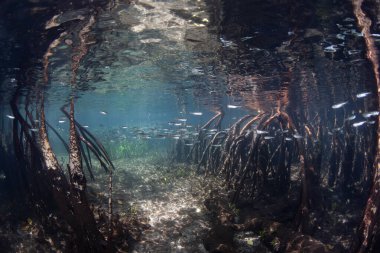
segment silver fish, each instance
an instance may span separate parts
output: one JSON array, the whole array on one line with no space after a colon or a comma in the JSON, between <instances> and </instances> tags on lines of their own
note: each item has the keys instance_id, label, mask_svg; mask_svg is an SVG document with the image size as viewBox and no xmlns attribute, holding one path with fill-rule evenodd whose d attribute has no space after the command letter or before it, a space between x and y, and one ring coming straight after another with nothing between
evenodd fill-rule
<instances>
[{"instance_id":1,"label":"silver fish","mask_svg":"<svg viewBox=\"0 0 380 253\"><path fill-rule=\"evenodd\" d=\"M268 132L269 131L261 130L256 130L256 132L258 135L263 134L267 134Z\"/></svg>"},{"instance_id":2,"label":"silver fish","mask_svg":"<svg viewBox=\"0 0 380 253\"><path fill-rule=\"evenodd\" d=\"M351 55L357 54L361 52L358 50L348 50L348 54Z\"/></svg>"},{"instance_id":3,"label":"silver fish","mask_svg":"<svg viewBox=\"0 0 380 253\"><path fill-rule=\"evenodd\" d=\"M234 109L242 107L241 106L229 104L228 103L227 108Z\"/></svg>"},{"instance_id":4,"label":"silver fish","mask_svg":"<svg viewBox=\"0 0 380 253\"><path fill-rule=\"evenodd\" d=\"M38 132L38 129L36 128L31 128L30 131L34 132Z\"/></svg>"},{"instance_id":5,"label":"silver fish","mask_svg":"<svg viewBox=\"0 0 380 253\"><path fill-rule=\"evenodd\" d=\"M356 94L356 97L359 98L363 98L371 94L371 92L364 92Z\"/></svg>"},{"instance_id":6,"label":"silver fish","mask_svg":"<svg viewBox=\"0 0 380 253\"><path fill-rule=\"evenodd\" d=\"M265 140L269 140L275 138L272 136L265 136L264 138Z\"/></svg>"},{"instance_id":7,"label":"silver fish","mask_svg":"<svg viewBox=\"0 0 380 253\"><path fill-rule=\"evenodd\" d=\"M64 120L60 120L57 122L61 124L67 122Z\"/></svg>"},{"instance_id":8,"label":"silver fish","mask_svg":"<svg viewBox=\"0 0 380 253\"><path fill-rule=\"evenodd\" d=\"M347 101L344 102L332 105L331 109L332 108L333 109L337 109L342 107L348 103Z\"/></svg>"},{"instance_id":9,"label":"silver fish","mask_svg":"<svg viewBox=\"0 0 380 253\"><path fill-rule=\"evenodd\" d=\"M365 123L367 122L365 121L361 121L359 122L353 123L353 127L356 127L354 128L361 126Z\"/></svg>"},{"instance_id":10,"label":"silver fish","mask_svg":"<svg viewBox=\"0 0 380 253\"><path fill-rule=\"evenodd\" d=\"M292 141L292 138L286 137L285 140L288 141Z\"/></svg>"},{"instance_id":11,"label":"silver fish","mask_svg":"<svg viewBox=\"0 0 380 253\"><path fill-rule=\"evenodd\" d=\"M338 132L342 130L344 128L340 127L338 127L333 129L332 128L333 132Z\"/></svg>"},{"instance_id":12,"label":"silver fish","mask_svg":"<svg viewBox=\"0 0 380 253\"><path fill-rule=\"evenodd\" d=\"M345 35L341 34L337 34L336 37L336 38L341 40L345 40Z\"/></svg>"},{"instance_id":13,"label":"silver fish","mask_svg":"<svg viewBox=\"0 0 380 253\"><path fill-rule=\"evenodd\" d=\"M248 36L241 38L241 41L245 41L253 38L252 36Z\"/></svg>"},{"instance_id":14,"label":"silver fish","mask_svg":"<svg viewBox=\"0 0 380 253\"><path fill-rule=\"evenodd\" d=\"M107 112L103 111L98 112L103 115L107 115Z\"/></svg>"},{"instance_id":15,"label":"silver fish","mask_svg":"<svg viewBox=\"0 0 380 253\"><path fill-rule=\"evenodd\" d=\"M336 52L338 49L337 45L330 45L332 46L325 47L324 50L325 52L332 53Z\"/></svg>"},{"instance_id":16,"label":"silver fish","mask_svg":"<svg viewBox=\"0 0 380 253\"><path fill-rule=\"evenodd\" d=\"M354 120L356 117L356 115L353 115L349 117L345 120L349 121Z\"/></svg>"},{"instance_id":17,"label":"silver fish","mask_svg":"<svg viewBox=\"0 0 380 253\"><path fill-rule=\"evenodd\" d=\"M364 116L362 117L369 118L372 116L378 116L379 114L379 112L377 111L371 111L373 112L368 112L361 114Z\"/></svg>"},{"instance_id":18,"label":"silver fish","mask_svg":"<svg viewBox=\"0 0 380 253\"><path fill-rule=\"evenodd\" d=\"M190 114L194 115L195 116L200 116L204 114L201 112L191 112Z\"/></svg>"},{"instance_id":19,"label":"silver fish","mask_svg":"<svg viewBox=\"0 0 380 253\"><path fill-rule=\"evenodd\" d=\"M297 139L302 139L303 137L299 134L294 134L293 137Z\"/></svg>"},{"instance_id":20,"label":"silver fish","mask_svg":"<svg viewBox=\"0 0 380 253\"><path fill-rule=\"evenodd\" d=\"M86 125L83 125L83 128L88 128L90 126Z\"/></svg>"},{"instance_id":21,"label":"silver fish","mask_svg":"<svg viewBox=\"0 0 380 253\"><path fill-rule=\"evenodd\" d=\"M185 118L178 118L177 120L181 122L186 122L188 120Z\"/></svg>"},{"instance_id":22,"label":"silver fish","mask_svg":"<svg viewBox=\"0 0 380 253\"><path fill-rule=\"evenodd\" d=\"M122 126L123 129L127 129L129 127L125 126Z\"/></svg>"},{"instance_id":23,"label":"silver fish","mask_svg":"<svg viewBox=\"0 0 380 253\"><path fill-rule=\"evenodd\" d=\"M15 117L11 115L6 115L7 118L11 119L15 119Z\"/></svg>"}]
</instances>

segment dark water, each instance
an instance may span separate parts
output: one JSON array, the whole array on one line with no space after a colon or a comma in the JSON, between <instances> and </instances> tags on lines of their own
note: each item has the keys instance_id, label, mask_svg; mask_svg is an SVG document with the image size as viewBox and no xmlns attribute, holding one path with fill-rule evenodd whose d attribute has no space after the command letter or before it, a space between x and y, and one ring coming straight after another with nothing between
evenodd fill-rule
<instances>
[{"instance_id":1,"label":"dark water","mask_svg":"<svg viewBox=\"0 0 380 253\"><path fill-rule=\"evenodd\" d=\"M66 141L69 135L69 121L61 111L61 107L68 109L69 100L74 97L76 120L98 137L115 161L125 160L119 166L136 159L144 159L153 155L165 156L172 153L176 143L183 139L190 146L196 142L200 127L218 112L225 113L221 129L226 129L244 115L285 111L293 117L295 125L300 129L307 124L318 124L327 129L322 160L326 162L330 159L332 136L342 139L347 131L363 138L357 146L364 150L374 146L378 112L376 81L371 63L366 57L366 46L350 1L222 1L215 0L195 1L186 0L168 1L100 1L56 3L52 1L9 1L0 3L0 66L1 82L0 115L2 143L4 150L12 146L13 113L10 106L12 98L18 97L17 103L23 116L26 104L33 115L37 113L43 93L46 119ZM55 133L49 130L50 141L59 159L67 159L67 152ZM377 47L380 41L375 25L372 36ZM305 131L289 137L293 140L306 137ZM184 252L180 243L176 242L177 251L171 248L172 252ZM276 137L272 130L267 139ZM147 249L141 246L139 253ZM357 171L365 168L358 165ZM40 124L36 122L32 130Z\"/></svg>"}]
</instances>

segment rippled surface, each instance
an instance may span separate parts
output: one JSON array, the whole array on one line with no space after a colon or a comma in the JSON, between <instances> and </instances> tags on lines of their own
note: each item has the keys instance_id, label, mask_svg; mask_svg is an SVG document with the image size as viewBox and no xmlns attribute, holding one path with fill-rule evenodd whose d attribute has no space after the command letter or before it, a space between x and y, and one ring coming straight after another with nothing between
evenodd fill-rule
<instances>
[{"instance_id":1,"label":"rippled surface","mask_svg":"<svg viewBox=\"0 0 380 253\"><path fill-rule=\"evenodd\" d=\"M372 105L373 93L362 99L355 98L357 93L374 92L373 79L369 64L366 60L362 35L357 27L349 6L322 4L290 6L278 4L233 4L228 2L213 6L201 1L140 1L132 4L115 3L116 5L94 11L86 8L69 10L51 19L46 26L48 32L59 27L57 41L51 43L43 59L43 67L33 71L32 77L46 92L45 98L48 103L48 118L57 123L60 116L59 107L66 104L71 95L75 95L79 122L94 128L104 127L116 128L125 125L143 126L160 125L162 129L164 124L177 118L189 118L190 123L201 124L216 111L225 110L229 120L246 112L271 111L287 108L300 112L306 110L312 114L320 110L326 110L328 120L334 112L332 105L346 101L350 102L345 106L347 114L364 112ZM3 81L3 89L9 90L17 81L17 75L9 74ZM188 114L200 111L202 115ZM303 8L302 15L297 11Z\"/></svg>"}]
</instances>

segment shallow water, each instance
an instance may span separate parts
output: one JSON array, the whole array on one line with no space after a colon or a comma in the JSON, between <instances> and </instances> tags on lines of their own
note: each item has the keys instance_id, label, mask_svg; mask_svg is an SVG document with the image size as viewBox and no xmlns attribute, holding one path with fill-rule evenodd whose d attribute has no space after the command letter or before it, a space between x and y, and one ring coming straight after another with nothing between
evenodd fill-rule
<instances>
[{"instance_id":1,"label":"shallow water","mask_svg":"<svg viewBox=\"0 0 380 253\"><path fill-rule=\"evenodd\" d=\"M114 176L114 190L113 195L114 209L122 217L134 216L145 217L148 227L142 234L138 243L134 245L132 252L207 252L203 245L203 239L211 228L210 219L203 203L206 197L205 189L214 189L211 185L212 180L207 180L193 173L191 169L184 164L169 164L161 157L153 156L127 160L123 159L115 161L116 170ZM89 190L97 194L107 193L102 180L89 183ZM106 194L100 197L107 197Z\"/></svg>"},{"instance_id":2,"label":"shallow water","mask_svg":"<svg viewBox=\"0 0 380 253\"><path fill-rule=\"evenodd\" d=\"M0 65L1 82L0 115L2 152L11 149L15 127L15 116L9 103L17 97L16 103L23 117L29 111L37 121L29 122L31 132L37 132L40 102L44 103L50 143L60 163L64 166L67 162L67 149L52 128L67 142L69 134L69 121L60 108L69 109L70 98L74 98L76 120L99 139L115 164L114 184L115 210L120 213L133 212L148 219L149 229L143 232L141 241L135 245L134 252L204 252L203 239L211 229L212 225L204 206L207 190L201 175L194 173L195 168L174 162L177 143L184 142L183 152L187 152L198 143L201 127L217 113L224 112L220 129L208 129L207 135L210 140L220 130L227 132L234 123L246 114L258 115L262 112L269 116L284 110L295 120L293 124L299 129L315 126L312 130L327 129L321 140L322 164L330 163L332 150L341 142L346 147L353 143L352 153L365 153L365 162L352 165L352 171L369 181L366 167L373 159L367 150L373 150L378 114L377 90L373 67L367 57L366 45L349 1L330 1L286 3L282 1L225 1L193 0L165 1L145 0L141 1L94 1L90 4L77 3L69 5L57 4L53 9L50 1L33 1L19 3L19 10L7 15L5 10L12 10L11 1L4 3L0 21L0 57L5 60ZM261 130L254 127L246 134L262 135L266 143L274 143L282 138L290 143L305 140L309 129L290 134L278 128ZM98 167L96 173L102 183L89 181L89 189L95 194L106 194L105 176ZM321 167L321 184L328 185L330 175L327 168ZM372 36L377 47L380 41L374 26ZM224 142L212 144L212 150L224 147ZM151 156L165 159L164 165L158 164ZM106 205L106 196L100 205ZM357 136L348 138L348 133Z\"/></svg>"}]
</instances>

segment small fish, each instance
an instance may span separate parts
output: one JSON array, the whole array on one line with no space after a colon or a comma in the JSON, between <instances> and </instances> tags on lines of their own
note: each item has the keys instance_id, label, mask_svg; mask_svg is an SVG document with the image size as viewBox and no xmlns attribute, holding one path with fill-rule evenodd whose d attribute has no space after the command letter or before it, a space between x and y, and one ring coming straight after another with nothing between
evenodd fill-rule
<instances>
[{"instance_id":1,"label":"small fish","mask_svg":"<svg viewBox=\"0 0 380 253\"><path fill-rule=\"evenodd\" d=\"M377 122L375 121L368 121L367 124L375 124Z\"/></svg>"},{"instance_id":2,"label":"small fish","mask_svg":"<svg viewBox=\"0 0 380 253\"><path fill-rule=\"evenodd\" d=\"M6 179L6 175L2 173L0 175L0 179Z\"/></svg>"},{"instance_id":3,"label":"small fish","mask_svg":"<svg viewBox=\"0 0 380 253\"><path fill-rule=\"evenodd\" d=\"M31 128L30 131L34 132L38 132L38 129L36 128Z\"/></svg>"},{"instance_id":4,"label":"small fish","mask_svg":"<svg viewBox=\"0 0 380 253\"><path fill-rule=\"evenodd\" d=\"M341 34L337 34L336 37L336 38L341 40L345 40L345 35Z\"/></svg>"},{"instance_id":5,"label":"small fish","mask_svg":"<svg viewBox=\"0 0 380 253\"><path fill-rule=\"evenodd\" d=\"M332 105L331 109L332 108L333 109L337 109L342 107L348 103L347 101L344 102Z\"/></svg>"},{"instance_id":6,"label":"small fish","mask_svg":"<svg viewBox=\"0 0 380 253\"><path fill-rule=\"evenodd\" d=\"M6 115L7 118L11 119L15 119L15 117L11 115Z\"/></svg>"},{"instance_id":7,"label":"small fish","mask_svg":"<svg viewBox=\"0 0 380 253\"><path fill-rule=\"evenodd\" d=\"M372 35L371 33L371 36L376 37L380 37L380 34L373 33Z\"/></svg>"},{"instance_id":8,"label":"small fish","mask_svg":"<svg viewBox=\"0 0 380 253\"><path fill-rule=\"evenodd\" d=\"M355 19L348 17L343 20L345 22L354 22L355 20Z\"/></svg>"},{"instance_id":9,"label":"small fish","mask_svg":"<svg viewBox=\"0 0 380 253\"><path fill-rule=\"evenodd\" d=\"M192 74L195 75L203 75L204 73L204 71L200 68L193 68L191 71Z\"/></svg>"},{"instance_id":10,"label":"small fish","mask_svg":"<svg viewBox=\"0 0 380 253\"><path fill-rule=\"evenodd\" d=\"M212 147L221 147L223 145L219 144L216 144L212 145Z\"/></svg>"},{"instance_id":11,"label":"small fish","mask_svg":"<svg viewBox=\"0 0 380 253\"><path fill-rule=\"evenodd\" d=\"M174 138L172 139L180 139L180 136L176 135L172 137Z\"/></svg>"},{"instance_id":12,"label":"small fish","mask_svg":"<svg viewBox=\"0 0 380 253\"><path fill-rule=\"evenodd\" d=\"M292 141L292 138L287 137L286 136L285 141Z\"/></svg>"},{"instance_id":13,"label":"small fish","mask_svg":"<svg viewBox=\"0 0 380 253\"><path fill-rule=\"evenodd\" d=\"M264 138L265 140L269 140L275 138L272 136L265 136Z\"/></svg>"},{"instance_id":14,"label":"small fish","mask_svg":"<svg viewBox=\"0 0 380 253\"><path fill-rule=\"evenodd\" d=\"M178 118L178 121L182 122L186 122L188 120L185 118Z\"/></svg>"},{"instance_id":15,"label":"small fish","mask_svg":"<svg viewBox=\"0 0 380 253\"><path fill-rule=\"evenodd\" d=\"M191 143L186 143L185 146L193 146L195 144Z\"/></svg>"},{"instance_id":16,"label":"small fish","mask_svg":"<svg viewBox=\"0 0 380 253\"><path fill-rule=\"evenodd\" d=\"M90 126L86 125L83 125L83 128L88 128Z\"/></svg>"},{"instance_id":17,"label":"small fish","mask_svg":"<svg viewBox=\"0 0 380 253\"><path fill-rule=\"evenodd\" d=\"M35 123L39 123L40 121L36 119L37 120L34 120Z\"/></svg>"},{"instance_id":18,"label":"small fish","mask_svg":"<svg viewBox=\"0 0 380 253\"><path fill-rule=\"evenodd\" d=\"M229 104L228 103L227 108L234 109L242 107L241 106Z\"/></svg>"},{"instance_id":19,"label":"small fish","mask_svg":"<svg viewBox=\"0 0 380 253\"><path fill-rule=\"evenodd\" d=\"M364 116L362 117L369 118L372 116L378 116L379 114L379 112L377 111L370 111L372 112L368 112L361 114Z\"/></svg>"},{"instance_id":20,"label":"small fish","mask_svg":"<svg viewBox=\"0 0 380 253\"><path fill-rule=\"evenodd\" d=\"M98 112L103 115L107 115L107 112L103 111Z\"/></svg>"},{"instance_id":21,"label":"small fish","mask_svg":"<svg viewBox=\"0 0 380 253\"><path fill-rule=\"evenodd\" d=\"M356 94L356 97L359 98L363 98L371 94L371 92L364 92Z\"/></svg>"},{"instance_id":22,"label":"small fish","mask_svg":"<svg viewBox=\"0 0 380 253\"><path fill-rule=\"evenodd\" d=\"M354 55L360 53L360 51L358 50L348 50L348 55Z\"/></svg>"},{"instance_id":23,"label":"small fish","mask_svg":"<svg viewBox=\"0 0 380 253\"><path fill-rule=\"evenodd\" d=\"M194 115L195 116L200 116L204 114L201 112L191 112L190 114Z\"/></svg>"},{"instance_id":24,"label":"small fish","mask_svg":"<svg viewBox=\"0 0 380 253\"><path fill-rule=\"evenodd\" d=\"M61 124L67 122L64 120L60 120L57 122Z\"/></svg>"},{"instance_id":25,"label":"small fish","mask_svg":"<svg viewBox=\"0 0 380 253\"><path fill-rule=\"evenodd\" d=\"M367 122L365 121L361 121L359 122L353 123L353 127L356 127L354 128L361 126L365 123Z\"/></svg>"},{"instance_id":26,"label":"small fish","mask_svg":"<svg viewBox=\"0 0 380 253\"><path fill-rule=\"evenodd\" d=\"M122 126L123 129L127 129L129 127L125 126Z\"/></svg>"},{"instance_id":27,"label":"small fish","mask_svg":"<svg viewBox=\"0 0 380 253\"><path fill-rule=\"evenodd\" d=\"M220 38L221 43L222 41L223 47L233 47L237 45L234 43L234 42L223 39L225 38Z\"/></svg>"},{"instance_id":28,"label":"small fish","mask_svg":"<svg viewBox=\"0 0 380 253\"><path fill-rule=\"evenodd\" d=\"M354 29L351 30L352 35L359 37L363 37L365 35L361 32L358 32Z\"/></svg>"},{"instance_id":29,"label":"small fish","mask_svg":"<svg viewBox=\"0 0 380 253\"><path fill-rule=\"evenodd\" d=\"M356 117L356 115L353 115L349 117L345 120L347 121L351 121L355 119Z\"/></svg>"},{"instance_id":30,"label":"small fish","mask_svg":"<svg viewBox=\"0 0 380 253\"><path fill-rule=\"evenodd\" d=\"M338 49L337 45L330 45L332 46L325 47L324 50L325 52L329 53L333 53L337 51Z\"/></svg>"},{"instance_id":31,"label":"small fish","mask_svg":"<svg viewBox=\"0 0 380 253\"><path fill-rule=\"evenodd\" d=\"M341 127L336 128L332 129L333 131L334 132L338 132L342 130L344 128Z\"/></svg>"},{"instance_id":32,"label":"small fish","mask_svg":"<svg viewBox=\"0 0 380 253\"><path fill-rule=\"evenodd\" d=\"M247 36L240 39L242 40L240 41L244 41L249 40L253 38L252 36Z\"/></svg>"},{"instance_id":33,"label":"small fish","mask_svg":"<svg viewBox=\"0 0 380 253\"><path fill-rule=\"evenodd\" d=\"M258 135L263 134L267 134L268 132L269 131L261 130L256 130L256 132Z\"/></svg>"},{"instance_id":34,"label":"small fish","mask_svg":"<svg viewBox=\"0 0 380 253\"><path fill-rule=\"evenodd\" d=\"M174 126L181 126L183 124L181 123L174 123Z\"/></svg>"},{"instance_id":35,"label":"small fish","mask_svg":"<svg viewBox=\"0 0 380 253\"><path fill-rule=\"evenodd\" d=\"M297 139L302 139L303 137L299 134L294 134L293 137Z\"/></svg>"}]
</instances>

